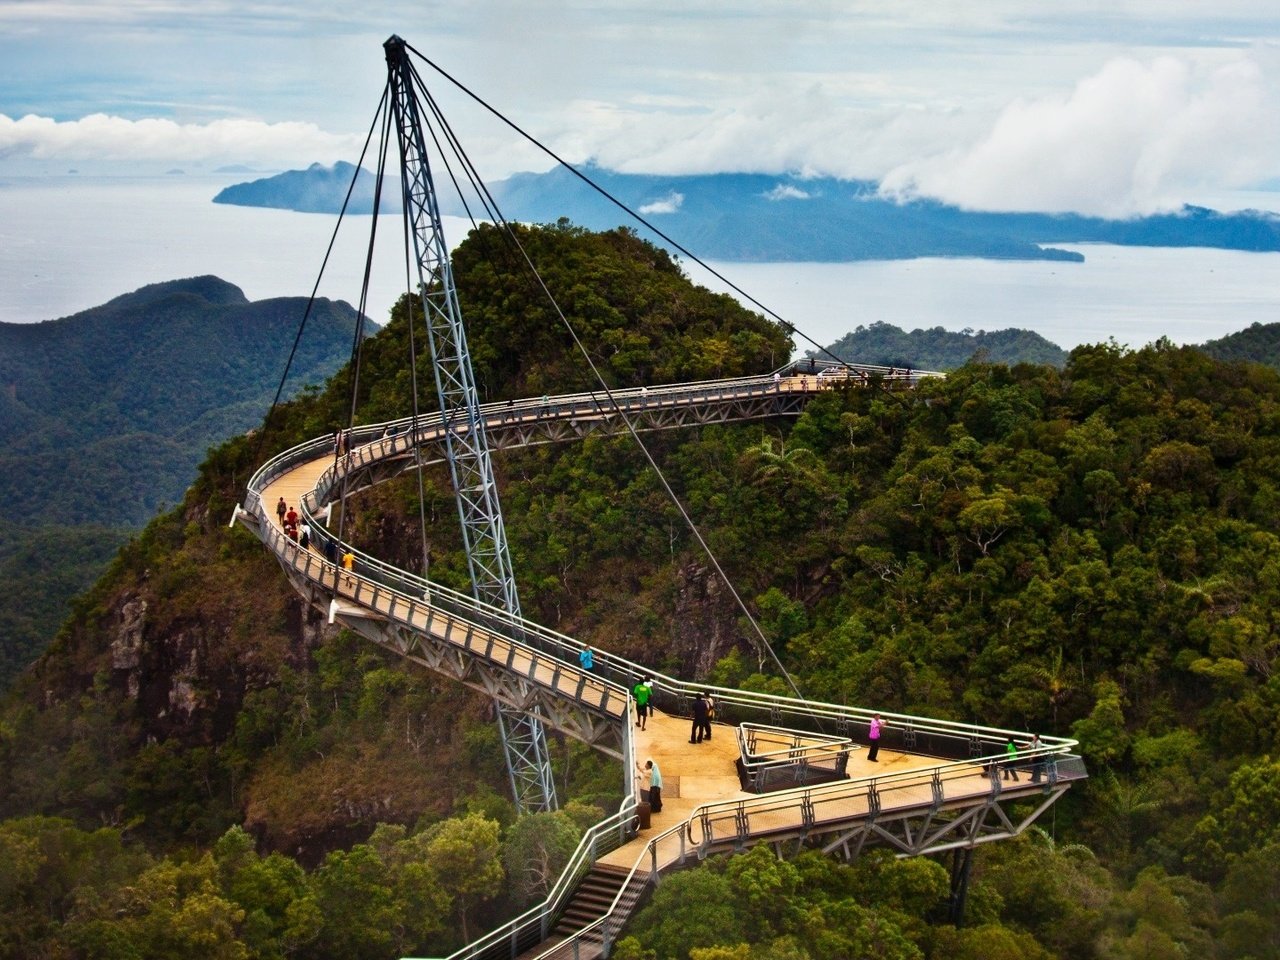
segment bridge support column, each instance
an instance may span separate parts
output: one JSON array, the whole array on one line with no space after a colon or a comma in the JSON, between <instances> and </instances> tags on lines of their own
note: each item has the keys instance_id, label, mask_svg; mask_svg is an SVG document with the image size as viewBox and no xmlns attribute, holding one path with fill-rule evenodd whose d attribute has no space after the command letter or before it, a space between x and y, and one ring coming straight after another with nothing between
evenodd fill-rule
<instances>
[{"instance_id":1,"label":"bridge support column","mask_svg":"<svg viewBox=\"0 0 1280 960\"><path fill-rule=\"evenodd\" d=\"M958 928L962 925L974 847L968 846L954 849L952 853L952 861L950 875L950 893L948 909L948 921Z\"/></svg>"},{"instance_id":2,"label":"bridge support column","mask_svg":"<svg viewBox=\"0 0 1280 960\"><path fill-rule=\"evenodd\" d=\"M519 812L546 812L557 809L556 795L543 725L537 716L512 709L495 700L501 736L506 756L509 778L515 803Z\"/></svg>"}]
</instances>

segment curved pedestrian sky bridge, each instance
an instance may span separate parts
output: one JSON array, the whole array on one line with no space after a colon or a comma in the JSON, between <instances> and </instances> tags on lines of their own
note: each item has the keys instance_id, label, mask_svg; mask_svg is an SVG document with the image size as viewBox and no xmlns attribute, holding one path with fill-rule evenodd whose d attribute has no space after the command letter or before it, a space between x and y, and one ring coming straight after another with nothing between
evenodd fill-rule
<instances>
[{"instance_id":1,"label":"curved pedestrian sky bridge","mask_svg":"<svg viewBox=\"0 0 1280 960\"><path fill-rule=\"evenodd\" d=\"M975 846L1020 834L1087 772L1071 740L1043 736L1032 749L1030 733L888 713L878 761L867 758L868 727L876 705L847 706L713 687L665 675L596 649L593 670L579 667L582 642L404 571L337 539L327 525L332 506L347 496L445 458L445 428L439 413L353 428L340 454L330 434L287 450L260 467L234 517L264 542L301 596L331 619L390 651L474 689L618 759L623 798L620 808L588 832L546 902L455 953L453 957L605 957L633 908L663 871L714 854L769 842L782 855L805 846L852 858L868 845L886 846L902 856L951 853L953 912L961 911L970 857ZM798 415L816 393L840 383L868 389L907 389L926 373L853 365L816 368L807 361L765 376L614 391L608 403L589 393L484 405L481 410L490 448L497 450L627 431L626 420L641 431ZM664 806L647 825L634 774L636 760L652 757L664 773ZM692 701L704 689L717 700L712 739L689 743ZM282 531L273 507L280 498L297 507L313 534L306 549ZM654 677L656 714L641 731L630 690L640 676ZM349 551L355 558L350 570L336 561ZM1018 751L1014 762L1005 753L1010 739Z\"/></svg>"}]
</instances>

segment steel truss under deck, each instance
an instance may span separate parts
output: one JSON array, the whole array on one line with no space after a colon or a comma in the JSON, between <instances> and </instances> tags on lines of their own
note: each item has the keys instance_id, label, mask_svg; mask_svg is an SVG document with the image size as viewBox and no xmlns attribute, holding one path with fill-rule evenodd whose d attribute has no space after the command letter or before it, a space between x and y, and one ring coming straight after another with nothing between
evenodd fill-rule
<instances>
[{"instance_id":1,"label":"steel truss under deck","mask_svg":"<svg viewBox=\"0 0 1280 960\"><path fill-rule=\"evenodd\" d=\"M520 633L506 620L494 620L489 629L439 606L431 606L425 620L414 623L414 613L403 604L386 603L381 586L366 586L360 579L343 574L310 553L297 564L281 564L296 590L333 621L393 653L488 696L511 711L542 714L555 729L617 759L625 759L624 735L628 718L626 691L588 683L579 670L568 668L560 658L522 645L514 635Z\"/></svg>"},{"instance_id":2,"label":"steel truss under deck","mask_svg":"<svg viewBox=\"0 0 1280 960\"><path fill-rule=\"evenodd\" d=\"M1018 836L1033 823L1067 791L1068 783L1046 788L1032 810L1019 812L1009 809L1015 803L1026 804L1028 795L1002 796L997 775L992 791L983 803L949 808L936 804L923 809L886 812L878 810L856 825L827 829L814 828L800 839L820 848L823 853L838 855L849 861L856 859L868 841L882 843L904 856L936 854Z\"/></svg>"},{"instance_id":3,"label":"steel truss under deck","mask_svg":"<svg viewBox=\"0 0 1280 960\"><path fill-rule=\"evenodd\" d=\"M487 443L492 451L578 440L590 435L620 435L628 432L623 414L639 432L677 429L700 425L799 416L811 396L805 392L779 392L768 378L756 378L702 392L690 391L676 398L652 393L615 395L616 406L607 406L594 398L569 398L547 403L524 401L519 405L493 404L485 405ZM447 461L444 428L437 415L430 416L415 431L408 420L387 426L388 436L354 449L344 477L348 494L372 487L418 467ZM324 477L317 488L317 499L323 503L333 493L339 478L335 472L328 483Z\"/></svg>"}]
</instances>

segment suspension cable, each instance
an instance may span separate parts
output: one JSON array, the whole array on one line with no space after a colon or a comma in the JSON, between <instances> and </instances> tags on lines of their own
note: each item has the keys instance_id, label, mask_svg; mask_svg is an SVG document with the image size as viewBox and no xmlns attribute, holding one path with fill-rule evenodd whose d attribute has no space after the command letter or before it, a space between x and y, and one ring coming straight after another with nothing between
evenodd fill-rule
<instances>
[{"instance_id":1,"label":"suspension cable","mask_svg":"<svg viewBox=\"0 0 1280 960\"><path fill-rule=\"evenodd\" d=\"M416 435L420 420L420 406L414 308L418 301L418 297L411 295L406 297L410 361L410 372L412 399L413 446L418 487L418 493L423 572L423 580L429 580L430 560L425 508L425 482L423 474L422 449ZM407 292L412 291L412 243L410 235L410 199L407 192L408 186L402 173L400 178L403 215L401 219L404 248L405 287ZM406 159L403 142L397 137L400 167L403 172ZM424 327L426 322L426 315L424 311Z\"/></svg>"},{"instance_id":2,"label":"suspension cable","mask_svg":"<svg viewBox=\"0 0 1280 960\"><path fill-rule=\"evenodd\" d=\"M643 216L579 170L495 108L473 91L407 42L406 49L414 54L446 80L492 115L573 175L663 240L783 326L786 331L799 336L834 361L843 362L838 356L751 295Z\"/></svg>"},{"instance_id":3,"label":"suspension cable","mask_svg":"<svg viewBox=\"0 0 1280 960\"><path fill-rule=\"evenodd\" d=\"M349 184L333 231L331 235L317 276L296 332L293 344L273 400L264 419L264 426L259 435L254 462L261 462L263 446L272 416L280 401L288 375L300 344L304 331L317 299L317 293L356 185L358 177L379 119L387 101L388 91L384 89L383 97L375 111L374 117ZM363 317L362 312L357 315L356 327L358 335ZM375 220L377 207L375 202Z\"/></svg>"},{"instance_id":4,"label":"suspension cable","mask_svg":"<svg viewBox=\"0 0 1280 960\"><path fill-rule=\"evenodd\" d=\"M375 179L373 206L357 319L357 327L353 345L350 381L350 399L345 433L340 430L334 450L335 468L339 457L346 451L352 437L359 394L359 386L363 348L363 327L367 306L383 184L383 172L386 166L387 134L391 112L388 105L391 85L387 83L380 106L383 130L379 145L378 158L378 175ZM342 483L340 493L340 513L338 527L338 539L342 541L347 513L349 471L342 471Z\"/></svg>"},{"instance_id":5,"label":"suspension cable","mask_svg":"<svg viewBox=\"0 0 1280 960\"><path fill-rule=\"evenodd\" d=\"M766 651L793 692L802 700L804 696L768 641L759 625L664 474L650 451L641 438L632 420L623 409L576 331L547 285L513 227L503 216L466 152L448 127L434 99L414 71L414 76L420 86L419 91L433 114L446 130L448 139L464 169L465 177L486 201L486 208L492 210L504 236L509 238L586 362L608 401L607 406L618 415L671 501L730 593L739 609L753 629L759 642L757 649ZM594 390L589 390L591 397L599 402ZM448 166L447 156L441 152L442 161Z\"/></svg>"}]
</instances>

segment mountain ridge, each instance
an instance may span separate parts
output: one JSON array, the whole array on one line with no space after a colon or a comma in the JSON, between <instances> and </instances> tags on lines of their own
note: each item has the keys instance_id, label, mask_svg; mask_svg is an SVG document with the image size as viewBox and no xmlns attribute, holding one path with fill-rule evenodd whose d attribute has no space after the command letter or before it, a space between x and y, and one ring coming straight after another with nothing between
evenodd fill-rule
<instances>
[{"instance_id":1,"label":"mountain ridge","mask_svg":"<svg viewBox=\"0 0 1280 960\"><path fill-rule=\"evenodd\" d=\"M680 175L624 174L588 164L582 172L605 190L702 258L752 262L836 262L927 257L969 257L1082 262L1086 255L1053 244L1106 243L1133 246L1198 246L1247 251L1280 252L1280 216L1263 211L1221 212L1189 204L1174 212L1117 220L1073 214L1005 213L966 210L929 199L898 199L881 196L876 181L747 173ZM622 210L571 171L559 166L543 173L519 173L487 185L508 220L555 223L562 218L591 229L610 229L629 218ZM348 163L327 168L314 164L305 171L293 171L226 188L214 198L215 202L318 212L338 212L356 168ZM373 175L361 170L348 212L371 212ZM442 212L460 216L467 212L449 183L440 187Z\"/></svg>"},{"instance_id":2,"label":"mountain ridge","mask_svg":"<svg viewBox=\"0 0 1280 960\"><path fill-rule=\"evenodd\" d=\"M253 302L235 284L207 275L148 285L76 314L36 324L0 324L0 495L7 508L0 534L0 566L11 589L27 602L0 606L0 687L47 644L66 615L66 603L96 579L109 555L160 510L180 501L208 447L256 425L271 402L307 298L277 298ZM331 377L348 356L357 313L347 303L319 300L308 321L311 335L297 353L284 397ZM56 543L58 550L39 565L31 562L37 544Z\"/></svg>"}]
</instances>

